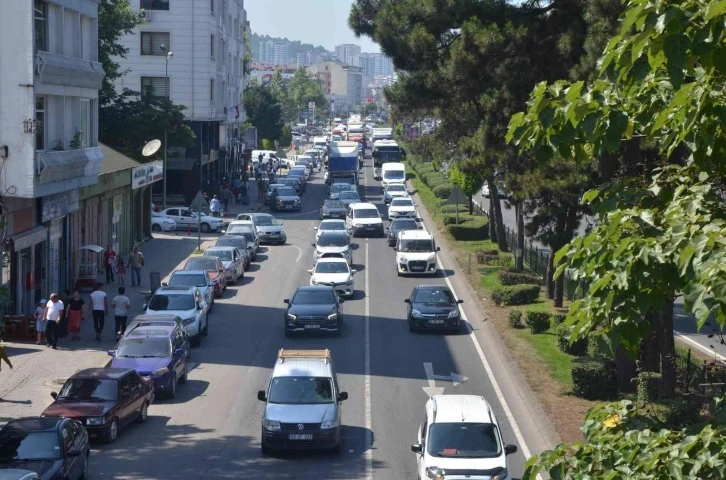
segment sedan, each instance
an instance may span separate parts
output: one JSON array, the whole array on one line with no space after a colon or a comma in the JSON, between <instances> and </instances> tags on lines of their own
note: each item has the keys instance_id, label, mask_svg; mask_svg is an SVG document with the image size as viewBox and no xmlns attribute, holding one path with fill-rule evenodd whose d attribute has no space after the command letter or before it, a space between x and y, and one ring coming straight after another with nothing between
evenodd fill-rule
<instances>
[{"instance_id":1,"label":"sedan","mask_svg":"<svg viewBox=\"0 0 726 480\"><path fill-rule=\"evenodd\" d=\"M339 257L344 258L350 266L352 263L352 251L349 238L346 232L326 232L318 237L316 242L311 245L315 247L314 258L314 262L317 262L319 259L329 257Z\"/></svg>"},{"instance_id":2,"label":"sedan","mask_svg":"<svg viewBox=\"0 0 726 480\"><path fill-rule=\"evenodd\" d=\"M109 443L115 442L121 428L135 421L142 423L147 420L148 407L154 400L154 389L152 381L143 379L134 369L106 368L89 368L75 373L66 381L60 391L50 393L55 401L43 411L42 417L65 417L74 419L83 424L91 438L100 438Z\"/></svg>"},{"instance_id":3,"label":"sedan","mask_svg":"<svg viewBox=\"0 0 726 480\"><path fill-rule=\"evenodd\" d=\"M215 257L195 256L190 256L183 265L182 270L203 270L207 271L213 286L215 296L220 297L227 288L227 279L224 273L224 267L220 259Z\"/></svg>"},{"instance_id":4,"label":"sedan","mask_svg":"<svg viewBox=\"0 0 726 480\"><path fill-rule=\"evenodd\" d=\"M153 232L162 232L175 231L177 228L176 222L171 218L167 216L162 215L159 213L152 211L151 214L151 227Z\"/></svg>"},{"instance_id":5,"label":"sedan","mask_svg":"<svg viewBox=\"0 0 726 480\"><path fill-rule=\"evenodd\" d=\"M339 200L333 200L325 200L320 210L320 216L321 220L332 218L344 219L346 215L347 209L346 204Z\"/></svg>"},{"instance_id":6,"label":"sedan","mask_svg":"<svg viewBox=\"0 0 726 480\"><path fill-rule=\"evenodd\" d=\"M281 187L285 187L285 185L281 183L273 183L275 184L270 184L267 189L264 196L264 204L269 206L272 195L272 194L274 190Z\"/></svg>"},{"instance_id":7,"label":"sedan","mask_svg":"<svg viewBox=\"0 0 726 480\"><path fill-rule=\"evenodd\" d=\"M307 271L311 274L310 285L325 285L333 287L340 296L353 297L355 291L353 275L356 271L350 267L345 259L341 258L321 258L316 264L314 268Z\"/></svg>"},{"instance_id":8,"label":"sedan","mask_svg":"<svg viewBox=\"0 0 726 480\"><path fill-rule=\"evenodd\" d=\"M411 332L423 329L442 330L447 330L455 333L459 331L461 323L461 318L459 306L464 300L457 300L453 293L448 287L437 285L420 285L414 288L409 298L404 300L408 305L407 323Z\"/></svg>"},{"instance_id":9,"label":"sedan","mask_svg":"<svg viewBox=\"0 0 726 480\"><path fill-rule=\"evenodd\" d=\"M306 190L307 181L304 168L295 170L294 166L289 172L286 178L289 178L297 180L300 182L300 187L298 191L300 194L304 194Z\"/></svg>"},{"instance_id":10,"label":"sedan","mask_svg":"<svg viewBox=\"0 0 726 480\"><path fill-rule=\"evenodd\" d=\"M273 194L274 202L271 206L271 210L274 211L282 210L297 211L301 210L302 206L300 198L295 190L289 187L280 187L276 189L276 194Z\"/></svg>"},{"instance_id":11,"label":"sedan","mask_svg":"<svg viewBox=\"0 0 726 480\"><path fill-rule=\"evenodd\" d=\"M291 299L285 299L284 303L288 305L285 314L285 336L290 337L293 333L314 332L331 332L340 337L343 319L342 305L345 301L340 299L331 286L303 286L298 288Z\"/></svg>"},{"instance_id":12,"label":"sedan","mask_svg":"<svg viewBox=\"0 0 726 480\"><path fill-rule=\"evenodd\" d=\"M215 244L216 247L234 247L240 250L240 252L245 252L246 254L244 261L244 266L246 272L251 264L251 260L256 254L256 246L255 241L256 237L251 234L247 235L243 234L235 235L227 234L218 238ZM251 241L253 245L249 245Z\"/></svg>"},{"instance_id":13,"label":"sedan","mask_svg":"<svg viewBox=\"0 0 726 480\"><path fill-rule=\"evenodd\" d=\"M389 220L399 217L404 217L417 218L416 204L408 197L400 197L392 199L392 200L388 208L388 216Z\"/></svg>"},{"instance_id":14,"label":"sedan","mask_svg":"<svg viewBox=\"0 0 726 480\"><path fill-rule=\"evenodd\" d=\"M330 186L329 191L329 199L338 199L339 194L343 191L355 190L354 186L348 183L335 183Z\"/></svg>"},{"instance_id":15,"label":"sedan","mask_svg":"<svg viewBox=\"0 0 726 480\"><path fill-rule=\"evenodd\" d=\"M180 317L187 334L190 338L190 346L197 347L201 345L201 337L208 335L208 305L204 301L199 290L194 287L160 287L153 295L148 304L143 305L146 314L170 314Z\"/></svg>"},{"instance_id":16,"label":"sedan","mask_svg":"<svg viewBox=\"0 0 726 480\"><path fill-rule=\"evenodd\" d=\"M316 237L315 235L316 243L320 236L327 232L340 233L344 233L350 237L350 232L348 231L344 220L330 220L323 220L318 226L313 228L316 230Z\"/></svg>"},{"instance_id":17,"label":"sedan","mask_svg":"<svg viewBox=\"0 0 726 480\"><path fill-rule=\"evenodd\" d=\"M357 191L353 190L349 190L347 191L341 191L338 195L338 200L342 201L346 206L346 207L353 203L357 203L361 202L360 196Z\"/></svg>"},{"instance_id":18,"label":"sedan","mask_svg":"<svg viewBox=\"0 0 726 480\"><path fill-rule=\"evenodd\" d=\"M220 218L210 216L202 214L199 218L198 214L187 208L175 208L164 209L160 214L171 218L177 224L177 229L184 230L188 229L195 230L199 227L201 232L219 231L223 229L224 225L224 221Z\"/></svg>"},{"instance_id":19,"label":"sedan","mask_svg":"<svg viewBox=\"0 0 726 480\"><path fill-rule=\"evenodd\" d=\"M283 244L287 242L287 237L283 229L283 225L272 215L263 213L247 213L237 215L237 220L247 220L252 221L260 242L275 243Z\"/></svg>"},{"instance_id":20,"label":"sedan","mask_svg":"<svg viewBox=\"0 0 726 480\"><path fill-rule=\"evenodd\" d=\"M404 197L410 196L407 190L405 185L401 184L389 184L387 188L384 191L384 203L389 204L393 198Z\"/></svg>"},{"instance_id":21,"label":"sedan","mask_svg":"<svg viewBox=\"0 0 726 480\"><path fill-rule=\"evenodd\" d=\"M208 310L211 314L214 304L214 287L207 271L203 270L177 270L172 273L168 283L162 283L162 286L170 286L195 287L199 289L205 301L209 305Z\"/></svg>"},{"instance_id":22,"label":"sedan","mask_svg":"<svg viewBox=\"0 0 726 480\"><path fill-rule=\"evenodd\" d=\"M397 241L398 233L402 231L413 230L419 230L420 228L418 223L415 219L407 217L400 217L392 220L389 227L386 227L387 231L387 241L389 246L395 247Z\"/></svg>"},{"instance_id":23,"label":"sedan","mask_svg":"<svg viewBox=\"0 0 726 480\"><path fill-rule=\"evenodd\" d=\"M89 478L89 464L90 448L88 434L81 423L73 419L57 417L29 417L11 420L0 429L0 472L11 473L7 470L12 468L15 472L30 471L38 474L31 477L16 476L13 478L39 478L45 480L65 479L70 480L84 480Z\"/></svg>"},{"instance_id":24,"label":"sedan","mask_svg":"<svg viewBox=\"0 0 726 480\"><path fill-rule=\"evenodd\" d=\"M203 256L208 257L216 257L220 259L222 263L227 282L230 283L235 284L239 278L244 278L244 263L243 256L239 249L232 247L211 247L204 252Z\"/></svg>"}]
</instances>

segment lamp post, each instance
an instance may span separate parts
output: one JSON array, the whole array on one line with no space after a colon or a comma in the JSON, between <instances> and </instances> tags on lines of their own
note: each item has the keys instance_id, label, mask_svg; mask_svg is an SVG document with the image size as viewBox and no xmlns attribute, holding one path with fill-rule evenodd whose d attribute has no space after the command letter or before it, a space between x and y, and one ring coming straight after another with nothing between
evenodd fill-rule
<instances>
[{"instance_id":1,"label":"lamp post","mask_svg":"<svg viewBox=\"0 0 726 480\"><path fill-rule=\"evenodd\" d=\"M164 137L163 164L163 188L162 197L163 208L167 210L167 178L168 174L167 163L167 137L168 131L165 126ZM168 61L173 56L173 52L168 51L168 47L161 43L160 48L165 54L165 86L167 97L167 99L170 99L170 84L168 74Z\"/></svg>"}]
</instances>

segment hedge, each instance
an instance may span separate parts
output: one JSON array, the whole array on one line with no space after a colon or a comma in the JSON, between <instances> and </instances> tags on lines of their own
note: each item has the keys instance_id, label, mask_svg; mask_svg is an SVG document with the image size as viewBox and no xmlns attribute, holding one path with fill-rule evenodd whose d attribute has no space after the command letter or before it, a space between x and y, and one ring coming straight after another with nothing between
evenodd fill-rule
<instances>
[{"instance_id":1,"label":"hedge","mask_svg":"<svg viewBox=\"0 0 726 480\"><path fill-rule=\"evenodd\" d=\"M509 325L513 328L517 328L518 329L523 328L522 319L523 312L518 309L510 309L508 316L508 321Z\"/></svg>"},{"instance_id":2,"label":"hedge","mask_svg":"<svg viewBox=\"0 0 726 480\"><path fill-rule=\"evenodd\" d=\"M497 288L492 291L491 297L496 305L524 305L534 303L539 297L540 289L540 285L517 285L515 286L506 286Z\"/></svg>"},{"instance_id":3,"label":"hedge","mask_svg":"<svg viewBox=\"0 0 726 480\"><path fill-rule=\"evenodd\" d=\"M439 198L448 199L451 194L453 190L453 186L448 183L443 183L432 188L434 194Z\"/></svg>"},{"instance_id":4,"label":"hedge","mask_svg":"<svg viewBox=\"0 0 726 480\"><path fill-rule=\"evenodd\" d=\"M500 270L498 274L498 278L501 284L507 286L525 284L541 284L542 280L541 276L531 273L521 271L505 270Z\"/></svg>"},{"instance_id":5,"label":"hedge","mask_svg":"<svg viewBox=\"0 0 726 480\"><path fill-rule=\"evenodd\" d=\"M441 217L444 225L453 225L457 224L457 218L455 214L446 214ZM459 219L458 224L460 225L465 222L473 220L478 218L477 216L471 215L467 213L459 213Z\"/></svg>"},{"instance_id":6,"label":"hedge","mask_svg":"<svg viewBox=\"0 0 726 480\"><path fill-rule=\"evenodd\" d=\"M609 349L605 343L601 338L600 333L593 332L588 335L587 340L587 356L594 357L601 357L606 359L610 359L612 357L612 353Z\"/></svg>"},{"instance_id":7,"label":"hedge","mask_svg":"<svg viewBox=\"0 0 726 480\"><path fill-rule=\"evenodd\" d=\"M571 344L569 340L569 329L560 324L555 327L556 340L559 349L565 353L576 356L582 356L586 354L588 344L586 338L578 340Z\"/></svg>"},{"instance_id":8,"label":"hedge","mask_svg":"<svg viewBox=\"0 0 726 480\"><path fill-rule=\"evenodd\" d=\"M660 394L660 386L662 377L660 373L654 372L641 372L638 376L637 398L640 403L645 404L651 403L659 400Z\"/></svg>"},{"instance_id":9,"label":"hedge","mask_svg":"<svg viewBox=\"0 0 726 480\"><path fill-rule=\"evenodd\" d=\"M423 176L423 174L431 172L434 172L434 165L429 162L424 162L422 163L416 167L416 172L420 175L418 176Z\"/></svg>"},{"instance_id":10,"label":"hedge","mask_svg":"<svg viewBox=\"0 0 726 480\"><path fill-rule=\"evenodd\" d=\"M525 323L532 334L540 334L546 332L550 327L550 314L546 312L530 310L525 312ZM537 286L537 294L539 294L539 286ZM525 285L525 287L530 287L529 285ZM536 300L537 297L533 298Z\"/></svg>"},{"instance_id":11,"label":"hedge","mask_svg":"<svg viewBox=\"0 0 726 480\"><path fill-rule=\"evenodd\" d=\"M571 372L573 384L573 393L579 397L590 400L607 400L615 398L617 394L617 386L616 371L613 363L602 358L588 357L580 357L572 360L571 365Z\"/></svg>"},{"instance_id":12,"label":"hedge","mask_svg":"<svg viewBox=\"0 0 726 480\"><path fill-rule=\"evenodd\" d=\"M448 225L447 229L454 239L460 241L470 241L487 240L489 232L488 225L488 219L485 217L477 217L457 225Z\"/></svg>"},{"instance_id":13,"label":"hedge","mask_svg":"<svg viewBox=\"0 0 726 480\"><path fill-rule=\"evenodd\" d=\"M442 213L454 213L455 215L456 211L457 205L451 204L446 204L440 207L441 214ZM458 207L459 212L460 216L463 213L468 213L469 211L468 205L463 204L459 204Z\"/></svg>"},{"instance_id":14,"label":"hedge","mask_svg":"<svg viewBox=\"0 0 726 480\"><path fill-rule=\"evenodd\" d=\"M437 186L447 183L447 180L437 172L431 172L426 174L425 182L428 187L433 190Z\"/></svg>"},{"instance_id":15,"label":"hedge","mask_svg":"<svg viewBox=\"0 0 726 480\"><path fill-rule=\"evenodd\" d=\"M562 313L553 313L551 316L551 324L553 328L555 328L565 322L567 315L568 314Z\"/></svg>"}]
</instances>

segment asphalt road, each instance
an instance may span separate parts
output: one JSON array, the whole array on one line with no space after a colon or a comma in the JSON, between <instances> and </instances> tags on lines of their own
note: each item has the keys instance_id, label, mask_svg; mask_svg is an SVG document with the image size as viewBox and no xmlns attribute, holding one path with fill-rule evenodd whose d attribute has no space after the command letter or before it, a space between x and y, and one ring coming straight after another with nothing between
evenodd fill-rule
<instances>
[{"instance_id":1,"label":"asphalt road","mask_svg":"<svg viewBox=\"0 0 726 480\"><path fill-rule=\"evenodd\" d=\"M148 423L124 429L114 445L95 445L91 460L92 475L97 479L223 479L227 478L284 479L359 479L396 480L416 478L414 454L409 450L423 417L427 394L422 388L429 386L423 363L432 363L435 375L447 376L454 372L467 378L462 384L436 380L436 387L447 393L482 394L490 401L502 426L505 443L520 444L506 413L518 410L501 404L496 393L511 388L515 380L499 381L503 385L495 387L484 366L482 349L469 328L459 335L411 334L406 327L404 300L417 283L446 284L445 275L456 275L449 270L432 279L396 277L393 251L382 238L358 239L354 252L356 299L346 302L344 330L340 338L285 338L283 331L284 298L289 298L298 285L307 285L312 264L314 226L318 223L318 209L327 191L318 173L303 198L303 213L278 215L288 235L288 245L265 247L239 286L230 286L210 317L210 334L193 353L188 384L179 387L177 400L159 400L150 408ZM266 387L279 348L331 348L342 389L349 392L349 400L343 403L343 445L341 455L308 453L262 457L259 448L260 426L263 404L256 399L257 391ZM371 160L367 160L366 177L361 183L361 195L383 208L379 184L372 179ZM509 457L511 473L517 478L522 475L525 458L521 450ZM466 303L463 309L469 318L481 313ZM530 426L519 427L525 437Z\"/></svg>"}]
</instances>

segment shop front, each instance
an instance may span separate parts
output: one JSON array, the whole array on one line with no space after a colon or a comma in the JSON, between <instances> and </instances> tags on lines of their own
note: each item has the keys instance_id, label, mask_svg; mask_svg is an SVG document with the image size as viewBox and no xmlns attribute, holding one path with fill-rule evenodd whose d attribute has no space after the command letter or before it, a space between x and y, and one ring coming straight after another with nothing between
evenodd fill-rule
<instances>
[{"instance_id":1,"label":"shop front","mask_svg":"<svg viewBox=\"0 0 726 480\"><path fill-rule=\"evenodd\" d=\"M132 169L131 178L131 187L133 194L132 202L134 222L133 228L136 241L137 244L151 236L152 187L153 184L163 179L163 161L154 161L134 168Z\"/></svg>"},{"instance_id":2,"label":"shop front","mask_svg":"<svg viewBox=\"0 0 726 480\"><path fill-rule=\"evenodd\" d=\"M13 289L15 293L14 297L15 303L14 313L26 315L31 315L39 301L48 293L46 283L46 258L48 234L48 228L43 226L37 226L23 233L11 236L9 239L12 250L11 271L15 272Z\"/></svg>"},{"instance_id":3,"label":"shop front","mask_svg":"<svg viewBox=\"0 0 726 480\"><path fill-rule=\"evenodd\" d=\"M79 189L76 189L41 198L41 224L48 229L47 270L47 287L49 293L58 292L71 287L72 277L69 246L70 242L68 223L69 216L79 210Z\"/></svg>"}]
</instances>

